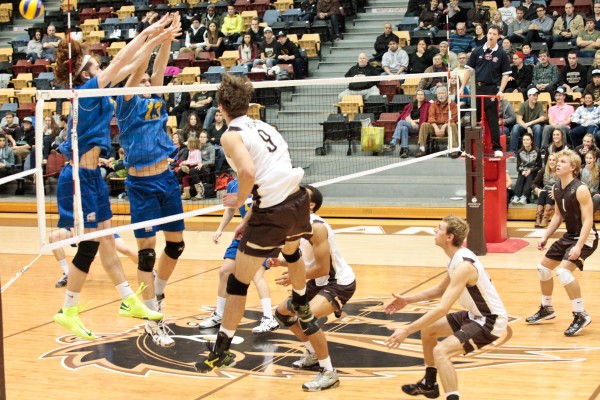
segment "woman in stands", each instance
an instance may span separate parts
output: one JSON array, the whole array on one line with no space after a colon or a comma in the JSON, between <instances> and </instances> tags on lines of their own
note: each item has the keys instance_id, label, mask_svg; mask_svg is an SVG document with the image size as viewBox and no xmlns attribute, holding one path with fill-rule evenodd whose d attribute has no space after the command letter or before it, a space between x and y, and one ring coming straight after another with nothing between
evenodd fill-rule
<instances>
[{"instance_id":1,"label":"woman in stands","mask_svg":"<svg viewBox=\"0 0 600 400\"><path fill-rule=\"evenodd\" d=\"M545 228L551 219L554 209L554 200L552 197L552 188L557 181L556 170L557 158L555 153L548 156L548 159L545 167L538 172L531 186L534 193L538 196L537 205L535 227L538 228Z\"/></svg>"},{"instance_id":2,"label":"woman in stands","mask_svg":"<svg viewBox=\"0 0 600 400\"><path fill-rule=\"evenodd\" d=\"M42 57L43 46L42 43L42 30L36 30L33 37L28 43L25 51L27 60L33 63L38 59Z\"/></svg>"},{"instance_id":3,"label":"woman in stands","mask_svg":"<svg viewBox=\"0 0 600 400\"><path fill-rule=\"evenodd\" d=\"M411 73L424 73L426 68L430 67L433 63L433 57L434 53L428 48L428 43L426 39L422 38L417 42L417 46L416 51L409 56L409 64Z\"/></svg>"},{"instance_id":4,"label":"woman in stands","mask_svg":"<svg viewBox=\"0 0 600 400\"><path fill-rule=\"evenodd\" d=\"M205 35L205 42L203 46L204 51L215 52L216 57L220 57L222 55L224 48L223 40L224 36L222 32L218 28L216 22L210 22Z\"/></svg>"},{"instance_id":5,"label":"woman in stands","mask_svg":"<svg viewBox=\"0 0 600 400\"><path fill-rule=\"evenodd\" d=\"M587 152L585 155L585 166L581 170L581 181L587 185L590 190L592 196L593 208L594 214L600 206L600 195L599 191L600 181L600 170L597 161L597 154L594 152Z\"/></svg>"},{"instance_id":6,"label":"woman in stands","mask_svg":"<svg viewBox=\"0 0 600 400\"><path fill-rule=\"evenodd\" d=\"M472 50L476 48L485 44L487 40L487 36L485 32L483 27L481 25L477 25L475 28L475 33L470 45Z\"/></svg>"},{"instance_id":7,"label":"woman in stands","mask_svg":"<svg viewBox=\"0 0 600 400\"><path fill-rule=\"evenodd\" d=\"M76 128L79 142L79 173L84 227L86 232L111 228L112 215L107 187L101 176L98 166L100 155L108 152L111 146L110 124L114 111L109 96L79 98L78 119ZM114 237L109 235L93 240L84 240L79 243L76 255L69 266L69 276L64 305L54 317L56 322L81 338L91 340L97 337L84 326L79 316L79 298L91 265L99 249L104 268L110 276L123 300L119 315L155 320L161 320L163 314L149 310L132 290L125 278L121 263L115 249ZM164 17L146 29L117 54L105 70L101 70L97 60L89 54L83 44L75 40L70 40L71 48L71 59L69 55L69 42L61 41L58 48L55 75L59 83L67 84L72 73L73 84L77 90L97 89L115 86L140 67L146 59L141 55L153 50L168 32L164 29L170 22L170 17L168 13ZM57 192L59 215L58 227L69 229L74 226L74 198L73 166L69 164L62 169L58 182ZM71 135L61 144L60 150L69 160L73 158Z\"/></svg>"},{"instance_id":8,"label":"woman in stands","mask_svg":"<svg viewBox=\"0 0 600 400\"><path fill-rule=\"evenodd\" d=\"M541 154L539 149L533 146L533 135L527 132L523 135L522 142L522 146L517 153L517 165L518 177L514 189L514 196L510 203L514 205L526 205L531 194L531 185L535 176L541 168Z\"/></svg>"},{"instance_id":9,"label":"woman in stands","mask_svg":"<svg viewBox=\"0 0 600 400\"><path fill-rule=\"evenodd\" d=\"M239 45L238 50L239 55L238 64L241 65L245 65L248 71L250 71L252 67L255 60L259 57L258 46L254 42L250 33L244 33L242 44Z\"/></svg>"},{"instance_id":10,"label":"woman in stands","mask_svg":"<svg viewBox=\"0 0 600 400\"><path fill-rule=\"evenodd\" d=\"M193 111L188 114L187 120L183 129L179 132L183 138L185 143L192 137L198 138L202 128L197 115L194 111Z\"/></svg>"},{"instance_id":11,"label":"woman in stands","mask_svg":"<svg viewBox=\"0 0 600 400\"><path fill-rule=\"evenodd\" d=\"M386 149L393 150L399 139L401 144L400 153L400 158L406 158L409 156L408 139L409 134L418 135L420 123L421 124L428 121L429 109L431 103L427 101L424 90L418 89L415 95L415 100L404 107L402 112L398 118L397 125L391 141L387 146Z\"/></svg>"}]
</instances>

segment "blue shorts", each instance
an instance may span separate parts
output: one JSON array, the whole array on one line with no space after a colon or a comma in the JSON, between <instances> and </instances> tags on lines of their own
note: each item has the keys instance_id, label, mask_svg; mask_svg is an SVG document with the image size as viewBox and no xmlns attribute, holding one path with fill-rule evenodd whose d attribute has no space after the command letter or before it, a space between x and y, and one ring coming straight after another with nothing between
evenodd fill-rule
<instances>
[{"instance_id":1,"label":"blue shorts","mask_svg":"<svg viewBox=\"0 0 600 400\"><path fill-rule=\"evenodd\" d=\"M236 258L237 251L240 241L234 239L229 246L226 251L223 257L224 259L228 259L235 260ZM265 270L269 270L270 269L266 264L267 259L266 258L262 265L265 269Z\"/></svg>"},{"instance_id":2,"label":"blue shorts","mask_svg":"<svg viewBox=\"0 0 600 400\"><path fill-rule=\"evenodd\" d=\"M111 219L112 215L109 198L108 188L101 176L100 169L90 169L80 168L79 172L82 207L85 228L97 228L99 222L103 222ZM67 229L74 226L73 207L73 170L71 165L67 164L63 168L60 173L57 185L57 199L59 215L58 227Z\"/></svg>"},{"instance_id":3,"label":"blue shorts","mask_svg":"<svg viewBox=\"0 0 600 400\"><path fill-rule=\"evenodd\" d=\"M130 205L131 222L135 223L174 215L183 213L183 209L182 204L178 181L175 176L171 171L167 170L158 175L147 177L142 177L128 176L125 181ZM154 237L159 229L160 230L171 232L179 232L185 229L183 220L179 220L160 225L135 230L134 234L136 238Z\"/></svg>"}]
</instances>

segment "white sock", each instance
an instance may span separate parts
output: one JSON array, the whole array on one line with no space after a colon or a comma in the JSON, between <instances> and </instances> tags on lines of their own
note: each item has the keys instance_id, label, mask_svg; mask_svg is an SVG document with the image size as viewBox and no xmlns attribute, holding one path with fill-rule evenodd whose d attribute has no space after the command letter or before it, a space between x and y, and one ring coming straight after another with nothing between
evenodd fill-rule
<instances>
[{"instance_id":1,"label":"white sock","mask_svg":"<svg viewBox=\"0 0 600 400\"><path fill-rule=\"evenodd\" d=\"M551 306L552 304L552 296L546 296L542 295L542 305L545 306Z\"/></svg>"},{"instance_id":2,"label":"white sock","mask_svg":"<svg viewBox=\"0 0 600 400\"><path fill-rule=\"evenodd\" d=\"M217 304L215 312L218 316L222 317L223 315L226 302L226 297L219 297L218 295L217 300Z\"/></svg>"},{"instance_id":3,"label":"white sock","mask_svg":"<svg viewBox=\"0 0 600 400\"><path fill-rule=\"evenodd\" d=\"M304 287L303 288L299 290L293 289L293 292L297 293L298 295L303 296L306 294L306 286Z\"/></svg>"},{"instance_id":4,"label":"white sock","mask_svg":"<svg viewBox=\"0 0 600 400\"><path fill-rule=\"evenodd\" d=\"M573 300L572 299L573 311L576 312L584 312L583 300L582 298L578 298Z\"/></svg>"},{"instance_id":5,"label":"white sock","mask_svg":"<svg viewBox=\"0 0 600 400\"><path fill-rule=\"evenodd\" d=\"M65 300L63 306L66 307L71 307L76 306L79 302L80 293L72 292L68 290L66 290Z\"/></svg>"},{"instance_id":6,"label":"white sock","mask_svg":"<svg viewBox=\"0 0 600 400\"><path fill-rule=\"evenodd\" d=\"M333 371L333 367L332 365L331 358L328 356L327 358L318 361L320 367L327 371Z\"/></svg>"},{"instance_id":7,"label":"white sock","mask_svg":"<svg viewBox=\"0 0 600 400\"><path fill-rule=\"evenodd\" d=\"M149 310L158 311L158 302L156 299L156 297L152 298L154 299L143 300L143 302Z\"/></svg>"},{"instance_id":8,"label":"white sock","mask_svg":"<svg viewBox=\"0 0 600 400\"><path fill-rule=\"evenodd\" d=\"M425 151L425 147L424 146L420 146L419 149L421 151Z\"/></svg>"},{"instance_id":9,"label":"white sock","mask_svg":"<svg viewBox=\"0 0 600 400\"><path fill-rule=\"evenodd\" d=\"M273 315L271 305L271 299L272 298L269 297L261 299L261 303L263 311L263 315L267 318L272 319Z\"/></svg>"},{"instance_id":10,"label":"white sock","mask_svg":"<svg viewBox=\"0 0 600 400\"><path fill-rule=\"evenodd\" d=\"M315 353L315 350L311 343L308 341L306 342L303 343L303 344L310 353Z\"/></svg>"},{"instance_id":11,"label":"white sock","mask_svg":"<svg viewBox=\"0 0 600 400\"><path fill-rule=\"evenodd\" d=\"M454 391L452 392L446 392L446 398L447 398L452 395L455 395L459 397L459 393L458 391Z\"/></svg>"},{"instance_id":12,"label":"white sock","mask_svg":"<svg viewBox=\"0 0 600 400\"><path fill-rule=\"evenodd\" d=\"M63 259L58 261L60 267L63 272L64 275L68 275L69 270L68 263L66 260L67 259Z\"/></svg>"},{"instance_id":13,"label":"white sock","mask_svg":"<svg viewBox=\"0 0 600 400\"><path fill-rule=\"evenodd\" d=\"M232 338L235 334L235 330L231 330L223 328L223 327L221 324L220 332L223 332L228 338Z\"/></svg>"},{"instance_id":14,"label":"white sock","mask_svg":"<svg viewBox=\"0 0 600 400\"><path fill-rule=\"evenodd\" d=\"M167 284L167 280L163 280L159 278L156 276L154 284L155 292L156 296L164 294L164 291Z\"/></svg>"},{"instance_id":15,"label":"white sock","mask_svg":"<svg viewBox=\"0 0 600 400\"><path fill-rule=\"evenodd\" d=\"M122 299L124 299L130 296L135 293L134 292L129 285L128 281L124 281L124 282L118 285L116 285L116 290L117 288L118 292Z\"/></svg>"}]
</instances>

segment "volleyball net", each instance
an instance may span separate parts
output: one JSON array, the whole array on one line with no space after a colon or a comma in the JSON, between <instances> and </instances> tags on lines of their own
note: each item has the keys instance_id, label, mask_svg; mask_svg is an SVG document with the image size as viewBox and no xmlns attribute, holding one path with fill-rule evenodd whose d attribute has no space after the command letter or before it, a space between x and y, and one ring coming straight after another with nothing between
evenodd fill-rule
<instances>
[{"instance_id":1,"label":"volleyball net","mask_svg":"<svg viewBox=\"0 0 600 400\"><path fill-rule=\"evenodd\" d=\"M436 146L428 146L429 154L419 158L413 158L419 148L418 135L413 133L409 140L411 158L399 158L400 138L394 150L386 147L396 130L397 120L404 107L415 100L415 93L421 79L432 79L440 82L441 91L448 90L448 73L403 74L400 82L397 76L365 77L295 81L273 81L253 82L255 92L248 113L249 117L262 120L276 127L287 141L293 165L304 169L303 183L323 188L335 188L335 184L384 174L389 170L416 163L423 163L425 169L428 160L460 150L462 139L461 124L457 124L458 133L429 138ZM86 174L80 174L77 136L72 134L75 225L71 233L66 233L57 227L57 196L62 195L52 184L44 181L41 146L36 146L36 167L26 173L35 175L41 253L67 245L108 235L160 225L169 222L222 211L219 183L223 182L221 174L231 170L226 161L219 165L219 148L215 145L215 164L202 167L197 174L194 165L186 165L181 147L169 156L170 171L178 177L184 210L182 214L130 224L129 202L124 182L126 170L119 169L119 126L113 118L110 129L114 149L111 154L101 154L103 177L108 188L113 215L111 229L85 231L79 187ZM198 83L186 85L170 85L159 87L118 88L91 90L64 90L38 91L36 110L36 143L43 143L43 116L48 103L64 100L63 109L71 102L71 117L75 129L82 121L79 105L81 100L92 97L107 96L115 99L119 96L156 94L162 96L167 104L176 104L187 98L193 101L214 96L219 84ZM166 125L178 136L179 146L187 145L187 154L203 145L202 133L205 122L209 125L218 118L210 107L199 110L189 106L180 116L171 115ZM356 92L348 92L349 87L354 88L376 88L375 94L366 97ZM435 101L437 94L427 94L427 101ZM398 195L402 199L402 187L397 187ZM458 137L458 143L452 143L452 136ZM361 197L368 197L369 193L356 194ZM202 187L195 186L199 180Z\"/></svg>"}]
</instances>

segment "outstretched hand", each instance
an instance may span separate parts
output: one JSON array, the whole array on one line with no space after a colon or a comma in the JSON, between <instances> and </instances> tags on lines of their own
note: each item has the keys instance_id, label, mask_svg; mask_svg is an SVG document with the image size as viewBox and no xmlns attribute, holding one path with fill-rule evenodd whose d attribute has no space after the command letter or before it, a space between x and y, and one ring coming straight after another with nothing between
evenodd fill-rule
<instances>
[{"instance_id":1,"label":"outstretched hand","mask_svg":"<svg viewBox=\"0 0 600 400\"><path fill-rule=\"evenodd\" d=\"M396 294L392 294L393 298L393 300L386 305L385 304L384 310L388 315L392 314L400 310L405 307L408 303L404 297L400 295Z\"/></svg>"},{"instance_id":2,"label":"outstretched hand","mask_svg":"<svg viewBox=\"0 0 600 400\"><path fill-rule=\"evenodd\" d=\"M390 348L394 349L399 347L406 339L409 335L410 334L408 330L403 327L399 327L401 328L397 328L391 336L385 340L385 344Z\"/></svg>"}]
</instances>

